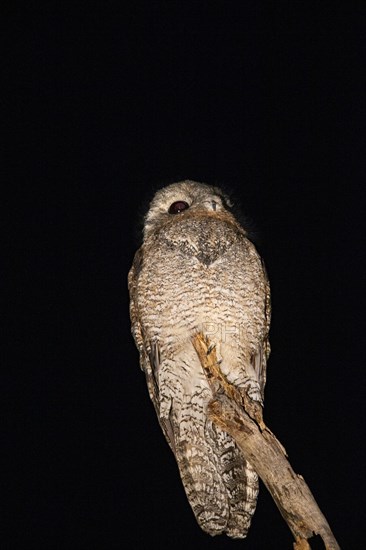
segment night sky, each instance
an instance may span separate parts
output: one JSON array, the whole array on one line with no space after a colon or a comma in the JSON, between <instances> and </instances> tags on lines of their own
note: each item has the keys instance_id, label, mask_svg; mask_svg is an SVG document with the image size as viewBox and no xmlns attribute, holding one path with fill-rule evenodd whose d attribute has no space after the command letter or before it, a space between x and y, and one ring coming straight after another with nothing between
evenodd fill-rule
<instances>
[{"instance_id":1,"label":"night sky","mask_svg":"<svg viewBox=\"0 0 366 550\"><path fill-rule=\"evenodd\" d=\"M265 487L261 487L257 509L246 541L207 536L199 529L185 495L172 454L159 427L130 332L126 276L139 243L142 216L156 188L184 178L225 186L240 204L257 247L266 262L272 288L273 319L265 401L265 421L287 449L293 469L304 476L342 548L362 549L365 541L365 406L364 300L362 257L365 233L362 191L365 184L365 61L366 10L363 2L151 2L79 7L69 12L50 7L6 10L1 23L6 43L1 62L4 70L2 101L4 135L2 173L13 194L4 200L3 233L7 239L5 269L5 346L10 366L4 370L5 442L2 549L115 549L124 548L281 549L292 548L292 536Z\"/></svg>"}]
</instances>

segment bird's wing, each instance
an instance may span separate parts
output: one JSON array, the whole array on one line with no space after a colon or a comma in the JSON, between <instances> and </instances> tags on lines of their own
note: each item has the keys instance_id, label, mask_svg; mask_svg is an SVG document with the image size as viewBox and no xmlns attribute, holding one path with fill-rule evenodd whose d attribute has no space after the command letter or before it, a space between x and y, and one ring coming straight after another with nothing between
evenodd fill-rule
<instances>
[{"instance_id":1,"label":"bird's wing","mask_svg":"<svg viewBox=\"0 0 366 550\"><path fill-rule=\"evenodd\" d=\"M128 286L130 297L130 307L131 331L140 354L140 366L145 374L150 397L153 403L161 426L165 436L174 453L175 451L173 428L171 422L167 418L162 419L160 415L160 405L158 381L158 375L161 361L159 346L157 341L152 342L146 339L140 322L139 311L137 286L139 274L141 270L143 262L143 251L141 247L136 253L134 258L133 263L128 275Z\"/></svg>"},{"instance_id":2,"label":"bird's wing","mask_svg":"<svg viewBox=\"0 0 366 550\"><path fill-rule=\"evenodd\" d=\"M259 383L263 400L264 389L266 381L266 367L268 358L270 354L270 345L268 336L270 327L271 315L271 307L270 286L268 277L264 262L261 260L263 271L263 275L265 286L264 309L265 317L264 336L260 346L256 353L252 357L252 365L256 373Z\"/></svg>"}]
</instances>

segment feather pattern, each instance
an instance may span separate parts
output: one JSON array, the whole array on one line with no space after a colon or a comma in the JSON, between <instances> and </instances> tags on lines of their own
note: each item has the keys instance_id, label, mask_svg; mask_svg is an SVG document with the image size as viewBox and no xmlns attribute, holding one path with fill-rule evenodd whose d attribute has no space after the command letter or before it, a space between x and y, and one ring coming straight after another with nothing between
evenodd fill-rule
<instances>
[{"instance_id":1,"label":"feather pattern","mask_svg":"<svg viewBox=\"0 0 366 550\"><path fill-rule=\"evenodd\" d=\"M206 407L213 395L192 344L192 337L199 331L207 335L216 346L222 370L229 382L248 394L253 401L262 404L269 350L268 336L270 317L270 304L268 279L262 262L254 246L247 238L244 230L227 209L228 202L219 189L194 182L186 181L168 186L155 195L146 218L143 245L136 254L129 276L130 308L133 335L140 353L140 364L145 373L150 396L165 436L176 458L184 488L199 525L210 535L225 533L234 538L245 538L255 509L258 491L258 476L241 454L232 438L211 422L206 415ZM175 215L169 214L169 208L176 201L187 204L187 209Z\"/></svg>"}]
</instances>

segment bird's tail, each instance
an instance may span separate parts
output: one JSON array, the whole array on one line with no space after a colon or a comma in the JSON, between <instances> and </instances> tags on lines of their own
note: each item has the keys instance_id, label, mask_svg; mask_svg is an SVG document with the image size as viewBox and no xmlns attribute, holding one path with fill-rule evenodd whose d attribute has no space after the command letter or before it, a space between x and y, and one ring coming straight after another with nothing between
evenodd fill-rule
<instances>
[{"instance_id":1,"label":"bird's tail","mask_svg":"<svg viewBox=\"0 0 366 550\"><path fill-rule=\"evenodd\" d=\"M224 533L233 538L245 538L250 525L252 516L255 510L258 491L258 477L254 471L243 458L233 439L226 433L215 426L208 420L204 411L199 411L199 399L186 404L181 410L179 426L176 432L175 445L176 456L183 484L189 501L200 527L212 536Z\"/></svg>"}]
</instances>

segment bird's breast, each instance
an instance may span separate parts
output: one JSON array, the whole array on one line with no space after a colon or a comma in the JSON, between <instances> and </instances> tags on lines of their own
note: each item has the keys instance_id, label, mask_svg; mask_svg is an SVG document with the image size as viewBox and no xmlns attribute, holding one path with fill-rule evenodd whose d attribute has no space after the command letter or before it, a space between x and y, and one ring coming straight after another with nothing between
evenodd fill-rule
<instances>
[{"instance_id":1,"label":"bird's breast","mask_svg":"<svg viewBox=\"0 0 366 550\"><path fill-rule=\"evenodd\" d=\"M230 248L235 244L242 235L237 230L235 226L219 218L207 216L197 217L192 217L186 216L164 227L158 236L160 246L164 248L168 254L170 253L178 255L182 258L194 258L199 263L208 266L212 264Z\"/></svg>"},{"instance_id":2,"label":"bird's breast","mask_svg":"<svg viewBox=\"0 0 366 550\"><path fill-rule=\"evenodd\" d=\"M178 342L190 341L192 335L199 330L214 335L220 339L236 340L248 332L244 327L257 323L254 318L258 316L258 324L262 324L263 310L264 283L261 263L254 247L242 232L236 231L232 225L213 218L205 219L191 219L187 218L165 227L145 249L143 267L139 277L139 295L145 304L141 311L141 318L146 332L150 337L164 340L168 347L173 346Z\"/></svg>"}]
</instances>

